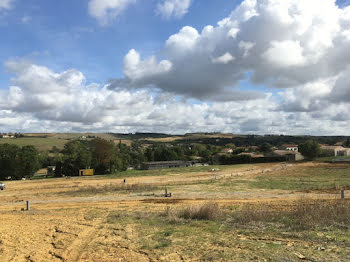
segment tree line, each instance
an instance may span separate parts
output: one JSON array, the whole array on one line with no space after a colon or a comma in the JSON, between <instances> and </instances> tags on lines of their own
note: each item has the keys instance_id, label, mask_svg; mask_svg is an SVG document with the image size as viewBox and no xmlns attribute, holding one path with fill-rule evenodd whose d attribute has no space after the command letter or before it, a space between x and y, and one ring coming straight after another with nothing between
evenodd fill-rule
<instances>
[{"instance_id":1,"label":"tree line","mask_svg":"<svg viewBox=\"0 0 350 262\"><path fill-rule=\"evenodd\" d=\"M40 162L39 153L34 146L26 146L20 147L16 145L10 144L0 144L0 180L9 179L19 179L27 177L31 177L40 167Z\"/></svg>"},{"instance_id":2,"label":"tree line","mask_svg":"<svg viewBox=\"0 0 350 262\"><path fill-rule=\"evenodd\" d=\"M96 174L111 174L120 171L125 171L129 166L138 167L142 162L165 161L179 160L201 162L212 164L227 164L263 162L270 161L283 161L284 159L280 157L275 157L256 159L246 156L240 156L241 149L235 149L233 154L227 155L217 154L222 151L222 147L209 144L160 144L144 145L137 141L132 142L129 146L120 142L116 143L100 138L96 138L88 141L72 140L65 144L62 150L54 146L50 152L40 152L33 146L25 146L21 147L11 144L0 144L0 179L14 179L29 178L33 176L38 169L53 166L55 167L53 175L57 177L65 176L79 176L79 169L94 169ZM318 143L310 140L299 145L299 149L308 159L312 159L321 153ZM259 151L266 153L272 150L270 144L265 143L259 146ZM230 146L234 149L234 143Z\"/></svg>"}]
</instances>

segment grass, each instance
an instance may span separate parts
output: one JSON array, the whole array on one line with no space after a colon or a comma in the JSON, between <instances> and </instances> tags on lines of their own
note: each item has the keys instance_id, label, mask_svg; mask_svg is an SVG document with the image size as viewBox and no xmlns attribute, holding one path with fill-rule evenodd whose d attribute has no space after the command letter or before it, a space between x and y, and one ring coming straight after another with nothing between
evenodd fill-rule
<instances>
[{"instance_id":1,"label":"grass","mask_svg":"<svg viewBox=\"0 0 350 262\"><path fill-rule=\"evenodd\" d=\"M178 210L174 210L169 208L168 207L165 214L166 218L167 216L170 220L177 221L182 218L184 219L201 220L215 220L220 218L223 214L222 210L220 209L218 204L214 202L210 202L200 205L192 206L182 209Z\"/></svg>"},{"instance_id":2,"label":"grass","mask_svg":"<svg viewBox=\"0 0 350 262\"><path fill-rule=\"evenodd\" d=\"M141 211L133 212L129 209L124 211L111 211L106 221L111 231L118 225L117 233L121 228L132 227L138 236L132 240L139 248L154 255L154 260L170 261L179 253L184 261L194 260L205 261L298 261L299 259L296 254L301 254L311 261L340 261L350 256L350 251L347 247L350 243L350 201L317 201L299 200L287 205L257 204L229 207L218 206L214 203L207 203L197 206L184 206L171 209L167 207L165 212L157 211ZM221 217L211 217L212 212L221 212ZM319 251L321 246L325 251Z\"/></svg>"},{"instance_id":3,"label":"grass","mask_svg":"<svg viewBox=\"0 0 350 262\"><path fill-rule=\"evenodd\" d=\"M147 184L112 184L114 183L109 184L100 186L89 186L79 187L73 190L61 192L57 193L63 195L76 197L77 196L82 196L93 195L111 193L115 192L124 193L147 192L154 191L158 191L162 188L159 187Z\"/></svg>"},{"instance_id":4,"label":"grass","mask_svg":"<svg viewBox=\"0 0 350 262\"><path fill-rule=\"evenodd\" d=\"M40 151L46 151L50 150L54 146L55 146L60 149L63 149L64 145L69 141L65 139L60 139L53 137L44 137L46 138L40 137L24 137L20 138L10 139L0 138L0 144L5 144L5 143L18 145L18 146L22 147L23 146L32 145Z\"/></svg>"},{"instance_id":5,"label":"grass","mask_svg":"<svg viewBox=\"0 0 350 262\"><path fill-rule=\"evenodd\" d=\"M226 166L212 165L214 166L187 167L185 168L170 168L166 169L144 170L128 170L123 172L119 172L108 176L121 178L146 176L163 176L171 174L183 174L187 173L206 172L211 172L212 169L216 169L220 171L223 171L232 168L237 168L242 167L242 165Z\"/></svg>"},{"instance_id":6,"label":"grass","mask_svg":"<svg viewBox=\"0 0 350 262\"><path fill-rule=\"evenodd\" d=\"M332 190L330 191L338 190L343 187L350 187L350 169L330 169L319 167L308 168L298 169L297 171L291 170L286 172L270 174L266 175L258 176L255 181L250 182L250 186L254 188L276 190L274 189L287 190L305 191L320 190Z\"/></svg>"},{"instance_id":7,"label":"grass","mask_svg":"<svg viewBox=\"0 0 350 262\"><path fill-rule=\"evenodd\" d=\"M267 205L248 205L244 206L239 210L234 211L231 215L232 222L241 225L252 223L274 223L284 225L284 227L294 230L305 230L316 229L322 227L331 227L345 229L350 228L350 202L345 200L305 200L301 199L294 202L291 206L285 207L275 207Z\"/></svg>"},{"instance_id":8,"label":"grass","mask_svg":"<svg viewBox=\"0 0 350 262\"><path fill-rule=\"evenodd\" d=\"M350 158L350 156L330 156L326 157L320 157L316 159L317 161L324 162L332 162L333 159L346 159Z\"/></svg>"}]
</instances>

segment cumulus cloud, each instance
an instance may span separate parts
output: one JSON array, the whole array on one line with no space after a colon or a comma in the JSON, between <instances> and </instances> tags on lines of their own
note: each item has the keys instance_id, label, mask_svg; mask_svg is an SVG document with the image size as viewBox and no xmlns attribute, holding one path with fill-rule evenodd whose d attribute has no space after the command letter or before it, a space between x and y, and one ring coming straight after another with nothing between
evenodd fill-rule
<instances>
[{"instance_id":1,"label":"cumulus cloud","mask_svg":"<svg viewBox=\"0 0 350 262\"><path fill-rule=\"evenodd\" d=\"M90 0L88 6L88 10L90 15L96 19L97 19L100 24L104 26L109 24L111 22L122 12L130 5L136 2L136 0Z\"/></svg>"},{"instance_id":2,"label":"cumulus cloud","mask_svg":"<svg viewBox=\"0 0 350 262\"><path fill-rule=\"evenodd\" d=\"M203 131L216 131L242 133L332 134L348 134L350 103L350 7L338 7L333 0L283 0L245 0L227 17L218 22L215 26L209 25L202 29L186 26L168 38L161 49L147 57L133 48L125 56L123 62L124 77L112 80L105 86L87 83L86 77L76 68L57 73L46 67L19 60L11 60L5 63L5 68L12 76L10 89L0 92L0 126L20 131L30 128L39 132L44 125L47 130L133 132L137 131L179 133ZM125 3L122 1L93 1L99 3ZM103 10L99 13L104 14L116 5Z\"/></svg>"},{"instance_id":3,"label":"cumulus cloud","mask_svg":"<svg viewBox=\"0 0 350 262\"><path fill-rule=\"evenodd\" d=\"M350 65L350 14L350 7L339 8L333 0L287 0L283 1L267 0L260 1L252 0L245 0L227 17L218 22L216 26L208 25L201 30L188 26L183 27L178 33L171 35L156 55L135 65L132 72L144 72L135 82L128 67L124 65L124 79L112 80L110 88L120 87L121 82L129 87L140 88L144 86L152 86L160 90L191 98L214 100L218 98L218 94L226 94L234 91L230 97L233 101L242 80L247 80L247 74L253 84L273 88L295 88L325 79L332 78L342 73L346 67ZM157 74L148 68L164 68L160 64L156 66L156 60L166 61L168 70L157 70Z\"/></svg>"},{"instance_id":4,"label":"cumulus cloud","mask_svg":"<svg viewBox=\"0 0 350 262\"><path fill-rule=\"evenodd\" d=\"M61 72L56 72L46 67L19 60L11 60L6 63L6 70L13 75L11 80L12 86L7 90L0 90L0 125L3 131L34 132L70 132L74 131L79 132L91 131L102 132L134 132L138 131L149 132L181 133L206 131L211 132L255 133L260 134L272 133L279 134L283 133L294 134L344 134L349 118L344 112L348 112L350 108L349 103L344 102L341 106L330 103L326 110L322 110L306 112L301 111L286 112L280 108L281 103L271 94L251 100L237 101L217 99L221 102L208 102L194 103L181 99L169 93L155 93L146 89L134 90L111 90L95 83L91 84L86 83L85 76L74 68ZM304 91L305 97L316 92L319 100L333 92L333 85L343 84L333 79L334 83L325 81L321 84L314 83Z\"/></svg>"},{"instance_id":5,"label":"cumulus cloud","mask_svg":"<svg viewBox=\"0 0 350 262\"><path fill-rule=\"evenodd\" d=\"M254 113L254 119L261 119L259 130L266 130L264 118L268 112L277 106L266 97L260 97L258 105L249 101L244 102L196 103L189 103L168 93L156 93L146 90L120 90L114 91L96 84L87 84L84 75L75 69L71 69L61 72L55 72L47 67L20 60L11 60L6 63L6 70L12 75L11 82L12 86L7 90L0 91L0 125L3 130L20 131L32 131L43 132L59 130L63 132L74 131L135 132L135 131L181 133L207 130L212 131L242 132L240 124L250 118L250 114Z\"/></svg>"},{"instance_id":6,"label":"cumulus cloud","mask_svg":"<svg viewBox=\"0 0 350 262\"><path fill-rule=\"evenodd\" d=\"M170 71L172 67L172 63L167 60L163 60L157 63L156 58L153 56L145 60L141 60L140 54L135 50L131 49L124 59L124 73L131 81L136 82L140 79L147 82L147 79L150 78L156 77Z\"/></svg>"},{"instance_id":7,"label":"cumulus cloud","mask_svg":"<svg viewBox=\"0 0 350 262\"><path fill-rule=\"evenodd\" d=\"M7 10L12 8L12 3L13 5L14 0L0 0L0 11L3 9L7 9Z\"/></svg>"},{"instance_id":8,"label":"cumulus cloud","mask_svg":"<svg viewBox=\"0 0 350 262\"><path fill-rule=\"evenodd\" d=\"M214 63L221 64L219 63L226 64L234 60L234 57L228 52L223 55L212 59L212 62Z\"/></svg>"},{"instance_id":9,"label":"cumulus cloud","mask_svg":"<svg viewBox=\"0 0 350 262\"><path fill-rule=\"evenodd\" d=\"M164 18L166 19L175 18L181 18L187 13L190 6L192 2L192 0L162 0L162 2L157 4L156 13L160 15Z\"/></svg>"}]
</instances>

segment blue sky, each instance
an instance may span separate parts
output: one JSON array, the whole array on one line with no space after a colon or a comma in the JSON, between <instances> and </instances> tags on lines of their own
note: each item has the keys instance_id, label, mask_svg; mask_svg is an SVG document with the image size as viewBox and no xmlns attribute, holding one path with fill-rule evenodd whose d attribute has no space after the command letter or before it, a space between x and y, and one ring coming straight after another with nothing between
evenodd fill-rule
<instances>
[{"instance_id":1,"label":"blue sky","mask_svg":"<svg viewBox=\"0 0 350 262\"><path fill-rule=\"evenodd\" d=\"M44 131L155 132L179 133L205 131L217 131L239 133L348 134L349 117L344 114L350 107L350 89L347 83L350 67L350 0L312 0L308 1L294 0L216 0L79 0L75 1L19 0L0 0L0 127L4 131L37 132Z\"/></svg>"},{"instance_id":2,"label":"blue sky","mask_svg":"<svg viewBox=\"0 0 350 262\"><path fill-rule=\"evenodd\" d=\"M112 77L122 77L122 60L126 53L132 48L139 50L145 56L151 55L161 49L168 37L177 32L185 25L190 25L196 28L200 29L209 24L214 24L224 17L228 16L239 1L232 1L220 0L219 4L215 1L196 1L190 8L190 15L186 15L181 19L175 19L165 20L155 14L156 1L139 1L125 10L113 23L107 26L100 26L93 17L89 16L88 9L88 1L82 0L77 1L65 0L56 1L38 0L25 1L21 0L15 0L13 9L2 14L0 30L1 35L5 36L0 43L0 62L16 57L26 58L37 63L47 66L55 70L62 71L68 68L77 68L87 76L88 81L101 83ZM2 70L1 75L1 81L2 89L8 85L9 75ZM23 23L23 19L29 20Z\"/></svg>"}]
</instances>

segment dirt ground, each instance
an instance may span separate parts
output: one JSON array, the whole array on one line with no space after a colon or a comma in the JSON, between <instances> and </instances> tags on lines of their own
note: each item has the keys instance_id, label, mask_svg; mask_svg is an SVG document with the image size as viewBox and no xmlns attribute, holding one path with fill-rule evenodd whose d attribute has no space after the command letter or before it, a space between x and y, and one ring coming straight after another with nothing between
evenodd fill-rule
<instances>
[{"instance_id":1,"label":"dirt ground","mask_svg":"<svg viewBox=\"0 0 350 262\"><path fill-rule=\"evenodd\" d=\"M171 249L163 252L161 248L156 249L142 247L139 240L145 238L139 226L133 222L118 223L108 222L116 212L139 214L143 213L162 212L168 207L178 207L214 201L221 206L241 205L248 203L274 203L282 205L301 197L335 199L338 195L319 192L297 192L289 190L239 188L235 190L217 191L211 183L219 180L228 181L254 180L257 176L270 174L321 164L282 164L263 164L234 167L220 171L182 173L163 176L141 176L127 179L127 185L142 185L155 186L148 190L101 192L92 193L85 189L90 187L99 188L118 186L123 184L123 178L100 177L19 181L8 181L6 191L0 191L0 261L207 261L216 261L207 257L197 257L186 252L185 242L181 244L181 239L173 239L177 244ZM261 236L243 235L235 231L232 240L231 252L229 256L218 259L224 261L297 261L308 259L292 249L294 245L318 250L316 246L302 239L297 240L269 238L265 239ZM285 252L290 249L293 258L277 260L259 257L260 248L252 250L249 246L259 242L266 242L272 245L285 245ZM331 252L324 261L349 261L345 256L344 259ZM166 186L174 193L172 198L161 197ZM27 199L31 205L30 211L23 211ZM205 248L210 252L211 248L209 239L201 248ZM157 225L150 224L148 228L156 230Z\"/></svg>"}]
</instances>

